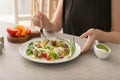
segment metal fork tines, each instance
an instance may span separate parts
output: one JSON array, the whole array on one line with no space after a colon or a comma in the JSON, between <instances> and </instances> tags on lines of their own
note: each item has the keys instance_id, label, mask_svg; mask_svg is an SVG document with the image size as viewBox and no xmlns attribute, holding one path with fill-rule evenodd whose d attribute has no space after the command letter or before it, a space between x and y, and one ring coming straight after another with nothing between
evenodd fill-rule
<instances>
[{"instance_id":1,"label":"metal fork tines","mask_svg":"<svg viewBox=\"0 0 120 80\"><path fill-rule=\"evenodd\" d=\"M44 29L40 28L40 32L43 37L47 40L49 39L44 35L43 30Z\"/></svg>"}]
</instances>

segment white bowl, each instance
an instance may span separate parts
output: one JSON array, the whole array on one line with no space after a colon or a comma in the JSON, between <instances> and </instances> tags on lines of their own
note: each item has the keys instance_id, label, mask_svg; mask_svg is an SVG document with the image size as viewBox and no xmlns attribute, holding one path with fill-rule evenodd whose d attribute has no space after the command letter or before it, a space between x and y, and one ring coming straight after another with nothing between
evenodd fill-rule
<instances>
[{"instance_id":1,"label":"white bowl","mask_svg":"<svg viewBox=\"0 0 120 80\"><path fill-rule=\"evenodd\" d=\"M100 43L96 44L95 43L94 50L96 56L101 59L105 59L109 57L111 53L111 50L107 45ZM100 45L106 47L108 49L106 50L100 47Z\"/></svg>"}]
</instances>

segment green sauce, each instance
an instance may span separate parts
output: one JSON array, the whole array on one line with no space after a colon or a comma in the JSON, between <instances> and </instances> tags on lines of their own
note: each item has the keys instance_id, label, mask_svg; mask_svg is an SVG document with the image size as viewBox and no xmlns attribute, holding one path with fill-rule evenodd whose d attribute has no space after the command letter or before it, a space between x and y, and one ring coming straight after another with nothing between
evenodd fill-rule
<instances>
[{"instance_id":1,"label":"green sauce","mask_svg":"<svg viewBox=\"0 0 120 80\"><path fill-rule=\"evenodd\" d=\"M109 49L105 46L101 44L99 44L98 43L97 48L102 49L108 52L109 52Z\"/></svg>"}]
</instances>

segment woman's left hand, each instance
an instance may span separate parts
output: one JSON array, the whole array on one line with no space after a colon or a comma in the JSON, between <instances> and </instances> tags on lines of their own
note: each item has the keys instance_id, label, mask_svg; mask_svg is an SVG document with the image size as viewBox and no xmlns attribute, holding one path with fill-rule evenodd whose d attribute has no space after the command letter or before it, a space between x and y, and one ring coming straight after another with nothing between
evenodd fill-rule
<instances>
[{"instance_id":1,"label":"woman's left hand","mask_svg":"<svg viewBox=\"0 0 120 80\"><path fill-rule=\"evenodd\" d=\"M80 36L81 40L83 38L89 37L88 38L85 44L82 48L82 53L83 53L89 50L92 45L96 39L97 33L96 34L96 29L92 29L94 28L90 29L84 33Z\"/></svg>"}]
</instances>

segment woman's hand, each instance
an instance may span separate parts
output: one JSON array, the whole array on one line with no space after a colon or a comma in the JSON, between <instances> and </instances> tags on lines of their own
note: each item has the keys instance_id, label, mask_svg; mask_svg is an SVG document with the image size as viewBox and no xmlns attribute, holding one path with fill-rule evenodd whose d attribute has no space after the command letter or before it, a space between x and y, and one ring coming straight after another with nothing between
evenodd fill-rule
<instances>
[{"instance_id":1,"label":"woman's hand","mask_svg":"<svg viewBox=\"0 0 120 80\"><path fill-rule=\"evenodd\" d=\"M82 48L82 53L83 53L90 49L90 48L96 39L97 35L96 29L89 29L89 30L81 35L80 38L84 38L88 37L87 41L83 47Z\"/></svg>"},{"instance_id":2,"label":"woman's hand","mask_svg":"<svg viewBox=\"0 0 120 80\"><path fill-rule=\"evenodd\" d=\"M37 26L41 27L42 26L42 28L46 29L44 30L49 30L49 27L47 27L51 25L51 23L47 17L47 16L40 12L36 12L32 19L34 25ZM40 20L42 21L42 25L41 25Z\"/></svg>"}]
</instances>

